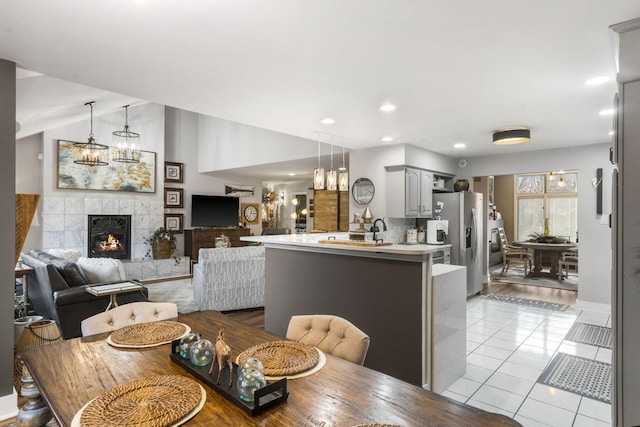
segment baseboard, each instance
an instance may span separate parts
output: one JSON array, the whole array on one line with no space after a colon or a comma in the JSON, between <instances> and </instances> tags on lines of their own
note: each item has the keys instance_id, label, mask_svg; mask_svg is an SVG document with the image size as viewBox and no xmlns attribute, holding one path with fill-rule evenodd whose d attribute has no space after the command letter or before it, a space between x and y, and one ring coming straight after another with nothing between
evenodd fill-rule
<instances>
[{"instance_id":1,"label":"baseboard","mask_svg":"<svg viewBox=\"0 0 640 427\"><path fill-rule=\"evenodd\" d=\"M3 396L0 397L0 422L17 416L19 408L18 409L17 403L18 395L15 389L13 389L13 393L9 395Z\"/></svg>"},{"instance_id":2,"label":"baseboard","mask_svg":"<svg viewBox=\"0 0 640 427\"><path fill-rule=\"evenodd\" d=\"M587 310L600 312L607 313L611 314L611 304L598 303L586 301L582 301L577 298L576 300L576 304L575 308L578 310Z\"/></svg>"}]
</instances>

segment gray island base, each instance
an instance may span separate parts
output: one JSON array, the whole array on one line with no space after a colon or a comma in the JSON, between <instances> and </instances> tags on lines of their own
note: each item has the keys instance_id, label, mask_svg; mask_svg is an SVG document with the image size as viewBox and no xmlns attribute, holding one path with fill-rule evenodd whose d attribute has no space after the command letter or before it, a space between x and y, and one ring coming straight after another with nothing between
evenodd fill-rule
<instances>
[{"instance_id":1,"label":"gray island base","mask_svg":"<svg viewBox=\"0 0 640 427\"><path fill-rule=\"evenodd\" d=\"M266 247L265 330L284 337L291 316L305 314L331 314L340 316L350 321L370 336L371 341L364 366L433 391L441 391L464 374L466 350L466 267L431 265L431 254L442 247L435 245L396 245L362 248L305 241L301 242L259 238ZM434 281L432 269L437 273Z\"/></svg>"}]
</instances>

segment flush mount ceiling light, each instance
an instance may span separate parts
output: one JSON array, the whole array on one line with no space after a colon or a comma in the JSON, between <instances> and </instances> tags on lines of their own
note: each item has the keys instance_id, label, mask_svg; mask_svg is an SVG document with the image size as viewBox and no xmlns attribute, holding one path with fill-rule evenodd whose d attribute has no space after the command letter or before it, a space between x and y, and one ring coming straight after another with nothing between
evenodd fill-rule
<instances>
[{"instance_id":1,"label":"flush mount ceiling light","mask_svg":"<svg viewBox=\"0 0 640 427\"><path fill-rule=\"evenodd\" d=\"M73 143L73 149L74 163L91 166L104 166L108 165L109 146L96 143L96 142L93 136L93 105L95 101L92 101L84 104L90 106L90 132L87 144L77 142Z\"/></svg>"},{"instance_id":2,"label":"flush mount ceiling light","mask_svg":"<svg viewBox=\"0 0 640 427\"><path fill-rule=\"evenodd\" d=\"M121 131L114 131L112 134L113 143L112 154L112 159L114 162L129 163L140 163L140 134L129 131L128 118L128 110L129 104L123 107L125 110L125 120L124 129Z\"/></svg>"},{"instance_id":3,"label":"flush mount ceiling light","mask_svg":"<svg viewBox=\"0 0 640 427\"><path fill-rule=\"evenodd\" d=\"M494 131L493 136L493 144L498 145L510 145L528 142L530 139L530 130L525 127L511 127L509 128L504 128Z\"/></svg>"}]
</instances>

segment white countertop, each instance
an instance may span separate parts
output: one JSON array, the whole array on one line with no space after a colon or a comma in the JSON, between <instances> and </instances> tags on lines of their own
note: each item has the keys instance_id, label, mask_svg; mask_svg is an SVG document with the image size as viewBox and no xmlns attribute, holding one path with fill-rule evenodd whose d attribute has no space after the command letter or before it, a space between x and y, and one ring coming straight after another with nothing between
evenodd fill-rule
<instances>
[{"instance_id":1,"label":"white countertop","mask_svg":"<svg viewBox=\"0 0 640 427\"><path fill-rule=\"evenodd\" d=\"M375 253L382 253L406 255L423 255L430 254L442 249L451 247L451 244L436 245L422 244L394 244L390 245L369 247L365 246L353 246L341 244L323 243L318 243L319 240L326 240L331 237L337 240L348 240L349 232L336 232L334 233L312 233L257 236L245 236L240 238L242 241L259 242L266 246L295 246L308 248L325 249L340 251Z\"/></svg>"}]
</instances>

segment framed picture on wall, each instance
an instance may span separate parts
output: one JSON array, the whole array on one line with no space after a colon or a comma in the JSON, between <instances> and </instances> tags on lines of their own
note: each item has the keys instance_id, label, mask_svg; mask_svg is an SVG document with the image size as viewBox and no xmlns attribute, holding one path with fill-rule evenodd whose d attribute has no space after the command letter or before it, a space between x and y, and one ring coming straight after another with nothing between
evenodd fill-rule
<instances>
[{"instance_id":1,"label":"framed picture on wall","mask_svg":"<svg viewBox=\"0 0 640 427\"><path fill-rule=\"evenodd\" d=\"M165 182L169 182L182 183L183 181L183 171L184 165L183 163L169 162L165 162L164 179Z\"/></svg>"},{"instance_id":2,"label":"framed picture on wall","mask_svg":"<svg viewBox=\"0 0 640 427\"><path fill-rule=\"evenodd\" d=\"M173 188L164 188L164 208L183 208L183 189Z\"/></svg>"},{"instance_id":3,"label":"framed picture on wall","mask_svg":"<svg viewBox=\"0 0 640 427\"><path fill-rule=\"evenodd\" d=\"M177 234L183 233L183 214L164 214L165 229L171 232Z\"/></svg>"}]
</instances>

